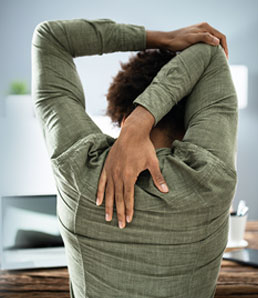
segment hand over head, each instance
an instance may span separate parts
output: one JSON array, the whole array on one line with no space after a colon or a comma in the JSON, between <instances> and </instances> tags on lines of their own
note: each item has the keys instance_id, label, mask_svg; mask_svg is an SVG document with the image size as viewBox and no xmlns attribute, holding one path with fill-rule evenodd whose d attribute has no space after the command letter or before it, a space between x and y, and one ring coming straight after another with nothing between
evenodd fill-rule
<instances>
[{"instance_id":1,"label":"hand over head","mask_svg":"<svg viewBox=\"0 0 258 298\"><path fill-rule=\"evenodd\" d=\"M167 32L155 31L146 31L146 48L162 48L167 49L173 51L180 51L194 44L199 42L203 42L215 46L221 44L228 59L228 48L226 38L226 36L211 26L206 22L202 22L197 24L186 27L176 30Z\"/></svg>"}]
</instances>

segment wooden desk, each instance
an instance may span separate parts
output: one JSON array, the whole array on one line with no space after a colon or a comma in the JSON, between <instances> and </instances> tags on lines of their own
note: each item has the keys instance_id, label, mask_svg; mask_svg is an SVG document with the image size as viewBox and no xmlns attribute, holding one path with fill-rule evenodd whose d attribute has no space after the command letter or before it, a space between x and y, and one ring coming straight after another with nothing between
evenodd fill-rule
<instances>
[{"instance_id":1,"label":"wooden desk","mask_svg":"<svg viewBox=\"0 0 258 298\"><path fill-rule=\"evenodd\" d=\"M217 287L215 297L226 298L232 297L253 298L258 298L258 268L253 268L255 267L241 265L234 262L223 260L222 263L220 272L217 283ZM258 221L248 221L247 224L244 239L248 240L248 248L258 249ZM226 249L227 252L233 249Z\"/></svg>"},{"instance_id":2,"label":"wooden desk","mask_svg":"<svg viewBox=\"0 0 258 298\"><path fill-rule=\"evenodd\" d=\"M66 268L61 268L57 269L28 270L16 271L0 271L0 298L27 298L31 297L50 298L60 297L65 298L69 298L68 277L68 273ZM217 284L217 288L215 297L226 298L232 297L253 298L258 297L258 268L254 268L250 266L239 265L233 262L223 260ZM246 232L244 237L249 243L248 247L251 248L258 249L258 221L254 222L247 222Z\"/></svg>"}]
</instances>

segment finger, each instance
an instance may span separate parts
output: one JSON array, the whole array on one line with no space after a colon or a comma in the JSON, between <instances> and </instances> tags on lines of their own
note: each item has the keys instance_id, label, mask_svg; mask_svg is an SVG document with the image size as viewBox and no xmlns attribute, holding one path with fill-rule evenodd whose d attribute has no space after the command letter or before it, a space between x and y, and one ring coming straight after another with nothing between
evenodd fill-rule
<instances>
[{"instance_id":1,"label":"finger","mask_svg":"<svg viewBox=\"0 0 258 298\"><path fill-rule=\"evenodd\" d=\"M201 32L197 34L195 34L196 42L200 41L214 46L217 45L219 45L220 41L219 39L208 32L207 31L205 32Z\"/></svg>"},{"instance_id":2,"label":"finger","mask_svg":"<svg viewBox=\"0 0 258 298\"><path fill-rule=\"evenodd\" d=\"M165 180L160 170L158 158L157 160L152 162L151 166L148 168L152 176L154 183L158 189L162 192L166 192L165 193L169 192L169 190Z\"/></svg>"},{"instance_id":3,"label":"finger","mask_svg":"<svg viewBox=\"0 0 258 298\"><path fill-rule=\"evenodd\" d=\"M228 48L227 43L226 36L219 31L214 28L208 24L208 26L210 30L211 33L220 39L221 43L222 46L228 58Z\"/></svg>"},{"instance_id":4,"label":"finger","mask_svg":"<svg viewBox=\"0 0 258 298\"><path fill-rule=\"evenodd\" d=\"M208 23L204 23L203 26L206 29L213 35L219 39L220 39L221 44L225 52L227 57L228 57L228 48L227 43L226 36L216 29L214 28L210 25Z\"/></svg>"},{"instance_id":5,"label":"finger","mask_svg":"<svg viewBox=\"0 0 258 298\"><path fill-rule=\"evenodd\" d=\"M116 179L115 183L115 198L117 217L119 229L120 227L121 229L125 227L125 208L123 196L123 184L121 180L120 179Z\"/></svg>"},{"instance_id":6,"label":"finger","mask_svg":"<svg viewBox=\"0 0 258 298\"><path fill-rule=\"evenodd\" d=\"M98 206L102 204L103 201L105 188L107 179L106 174L106 173L105 169L103 169L100 177L98 185L97 196L96 203Z\"/></svg>"},{"instance_id":7,"label":"finger","mask_svg":"<svg viewBox=\"0 0 258 298\"><path fill-rule=\"evenodd\" d=\"M111 176L107 181L107 183L105 195L105 217L106 221L111 221L112 219L113 214L114 200L114 186L113 181Z\"/></svg>"},{"instance_id":8,"label":"finger","mask_svg":"<svg viewBox=\"0 0 258 298\"><path fill-rule=\"evenodd\" d=\"M136 179L132 179L132 177L128 177L130 178L126 180L124 180L124 198L125 208L126 220L129 224L132 220L134 211L134 185L137 178Z\"/></svg>"}]
</instances>

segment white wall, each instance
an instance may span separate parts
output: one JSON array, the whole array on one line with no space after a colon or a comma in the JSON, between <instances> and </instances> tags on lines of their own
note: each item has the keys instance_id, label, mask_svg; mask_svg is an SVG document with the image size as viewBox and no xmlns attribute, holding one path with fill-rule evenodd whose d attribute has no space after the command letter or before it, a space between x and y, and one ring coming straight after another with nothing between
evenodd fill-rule
<instances>
[{"instance_id":1,"label":"white wall","mask_svg":"<svg viewBox=\"0 0 258 298\"><path fill-rule=\"evenodd\" d=\"M8 195L20 195L47 194L56 193L56 190L49 160L42 133L37 120L32 114L28 115L28 108L30 108L22 98L17 98L17 104L13 101L8 104L9 117L1 118L0 129L1 140L5 140L1 144L1 154L0 158L1 162L0 183L1 194ZM23 102L25 106L23 110L16 110L16 105L19 106Z\"/></svg>"},{"instance_id":2,"label":"white wall","mask_svg":"<svg viewBox=\"0 0 258 298\"><path fill-rule=\"evenodd\" d=\"M6 117L0 117L0 139L5 141L1 142L0 159L1 168L0 175L0 185L1 195L33 195L52 194L56 193L56 189L48 154L42 132L33 110L32 98L29 96L10 96L5 98L5 105ZM112 126L109 117L90 115L103 132L115 137L119 135L120 129Z\"/></svg>"}]
</instances>

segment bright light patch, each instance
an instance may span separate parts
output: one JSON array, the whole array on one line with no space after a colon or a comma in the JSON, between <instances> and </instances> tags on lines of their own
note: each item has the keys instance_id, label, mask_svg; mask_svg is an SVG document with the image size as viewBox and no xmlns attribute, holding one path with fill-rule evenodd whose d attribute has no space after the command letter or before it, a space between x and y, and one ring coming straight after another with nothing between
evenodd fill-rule
<instances>
[{"instance_id":1,"label":"bright light patch","mask_svg":"<svg viewBox=\"0 0 258 298\"><path fill-rule=\"evenodd\" d=\"M237 94L238 99L238 103L239 109L242 109L247 107L248 101L248 68L244 65L230 65L230 69L231 71L232 77L235 87Z\"/></svg>"}]
</instances>

